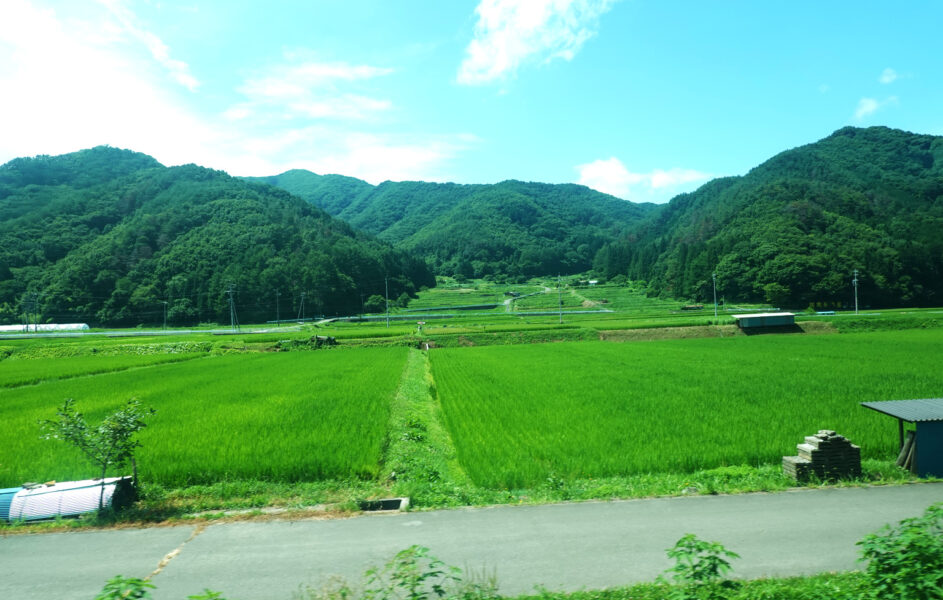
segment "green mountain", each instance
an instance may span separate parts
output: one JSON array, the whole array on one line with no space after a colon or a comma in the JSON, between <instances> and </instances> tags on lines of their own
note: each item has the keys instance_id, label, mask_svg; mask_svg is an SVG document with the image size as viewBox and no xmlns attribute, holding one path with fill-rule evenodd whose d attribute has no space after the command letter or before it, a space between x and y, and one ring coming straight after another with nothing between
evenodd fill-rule
<instances>
[{"instance_id":1,"label":"green mountain","mask_svg":"<svg viewBox=\"0 0 943 600\"><path fill-rule=\"evenodd\" d=\"M303 296L306 315L359 313L362 295L383 294L387 276L391 298L412 293L422 286L436 285L426 263L354 229L303 200L271 186L256 184L193 165L165 168L148 156L128 151L102 147L61 156L17 159L0 167L0 322L17 323L35 300L43 321L77 321L113 325L162 322L165 301L170 324L189 324L204 321L229 322L228 288L232 287L238 316L244 323L274 319L276 312L276 289L282 318L298 316Z\"/></svg>"},{"instance_id":2,"label":"green mountain","mask_svg":"<svg viewBox=\"0 0 943 600\"><path fill-rule=\"evenodd\" d=\"M880 127L862 129L847 127L818 142L781 153L743 176L714 180L692 193L681 195L617 241L603 247L595 257L594 267L601 276L648 280L652 292L712 302L712 273L716 272L718 294L735 301L763 301L794 308L847 306L854 303L853 272L858 269L859 296L863 306L940 305L943 295L943 137L916 134Z\"/></svg>"},{"instance_id":3,"label":"green mountain","mask_svg":"<svg viewBox=\"0 0 943 600\"><path fill-rule=\"evenodd\" d=\"M597 250L656 209L653 204L635 204L574 184L557 185L508 181L492 185L465 185L449 183L405 182L385 182L377 186L352 178L295 170L271 177L255 179L282 188L307 200L350 224L427 260L438 274L461 274L468 277L524 278L541 275L578 273L587 270Z\"/></svg>"}]
</instances>

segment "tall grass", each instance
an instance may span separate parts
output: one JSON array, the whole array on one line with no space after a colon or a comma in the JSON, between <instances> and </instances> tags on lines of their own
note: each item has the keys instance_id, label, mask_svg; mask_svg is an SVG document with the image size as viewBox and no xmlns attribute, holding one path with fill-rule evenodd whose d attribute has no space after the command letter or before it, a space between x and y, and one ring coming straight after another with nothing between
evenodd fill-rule
<instances>
[{"instance_id":1,"label":"tall grass","mask_svg":"<svg viewBox=\"0 0 943 600\"><path fill-rule=\"evenodd\" d=\"M40 440L37 420L51 418L66 397L76 399L79 409L94 423L132 397L157 410L140 436L139 467L144 478L169 486L242 479L290 481L351 477L374 477L377 471L389 413L389 403L400 379L406 355L405 348L373 348L351 351L223 355L181 363L40 384L36 386L0 390L0 486L15 485L29 480L72 479L94 476L94 469L74 450L58 442Z\"/></svg>"},{"instance_id":2,"label":"tall grass","mask_svg":"<svg viewBox=\"0 0 943 600\"><path fill-rule=\"evenodd\" d=\"M888 458L896 451L897 429L892 420L859 406L860 401L938 396L943 388L943 373L938 364L943 348L943 330L929 330L833 336L763 336L621 344L584 342L533 346L438 349L431 353L431 363L445 417L463 466L477 484L490 487L526 487L557 478L593 478L650 472L689 471L726 465L775 463L795 451L795 445L820 428L835 429L861 446L865 458Z\"/></svg>"}]
</instances>

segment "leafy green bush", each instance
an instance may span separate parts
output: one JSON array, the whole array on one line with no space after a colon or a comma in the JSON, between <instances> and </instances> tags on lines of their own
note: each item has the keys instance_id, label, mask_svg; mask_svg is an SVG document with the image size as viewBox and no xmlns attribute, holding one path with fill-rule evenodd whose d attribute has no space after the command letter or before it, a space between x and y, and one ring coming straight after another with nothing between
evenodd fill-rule
<instances>
[{"instance_id":1,"label":"leafy green bush","mask_svg":"<svg viewBox=\"0 0 943 600\"><path fill-rule=\"evenodd\" d=\"M862 548L862 560L869 560L866 572L870 585L872 598L943 599L943 502L929 507L922 516L903 520L894 528L887 526L879 532L868 535L858 543Z\"/></svg>"},{"instance_id":2,"label":"leafy green bush","mask_svg":"<svg viewBox=\"0 0 943 600\"><path fill-rule=\"evenodd\" d=\"M667 550L668 557L675 560L676 564L665 572L671 574L670 579L677 585L669 591L669 597L673 600L720 599L725 597L725 591L735 587L735 583L722 578L733 569L728 559L739 558L739 555L726 549L722 544L699 539L693 534L686 534L672 548Z\"/></svg>"},{"instance_id":3,"label":"leafy green bush","mask_svg":"<svg viewBox=\"0 0 943 600\"><path fill-rule=\"evenodd\" d=\"M149 590L156 587L147 580L133 577L126 577L118 575L108 581L101 592L94 600L149 600L151 597Z\"/></svg>"}]
</instances>

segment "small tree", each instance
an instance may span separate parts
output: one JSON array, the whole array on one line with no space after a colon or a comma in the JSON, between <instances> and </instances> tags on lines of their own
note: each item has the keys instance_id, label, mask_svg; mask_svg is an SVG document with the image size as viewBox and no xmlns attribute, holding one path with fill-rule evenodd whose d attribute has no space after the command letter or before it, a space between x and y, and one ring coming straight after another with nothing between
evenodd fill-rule
<instances>
[{"instance_id":1,"label":"small tree","mask_svg":"<svg viewBox=\"0 0 943 600\"><path fill-rule=\"evenodd\" d=\"M139 401L135 399L129 400L125 407L106 417L96 428L88 424L83 415L76 410L73 399L67 399L58 411L56 419L40 421L44 439L57 439L68 443L79 449L89 460L99 468L102 483L99 501L99 510L103 509L104 479L109 466L119 468L130 462L132 466L135 485L137 481L136 465L134 461L134 452L140 445L134 435L146 426L144 419L148 414L154 414L156 410L142 408Z\"/></svg>"}]
</instances>

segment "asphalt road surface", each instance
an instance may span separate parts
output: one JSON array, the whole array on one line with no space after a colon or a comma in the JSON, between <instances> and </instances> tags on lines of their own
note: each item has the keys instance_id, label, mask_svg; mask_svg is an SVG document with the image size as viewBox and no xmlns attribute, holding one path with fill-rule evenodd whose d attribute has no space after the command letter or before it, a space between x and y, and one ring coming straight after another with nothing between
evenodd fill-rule
<instances>
[{"instance_id":1,"label":"asphalt road surface","mask_svg":"<svg viewBox=\"0 0 943 600\"><path fill-rule=\"evenodd\" d=\"M686 533L720 543L743 556L734 562L734 576L742 578L804 574L859 568L857 541L883 525L921 514L930 503L943 502L943 482L902 486L791 491L782 493L691 497L533 506L519 506L371 515L347 519L251 522L37 535L12 535L0 538L0 598L12 600L43 598L91 600L113 575L144 577L162 567L152 580L156 587L154 599L183 599L206 588L223 592L229 600L287 599L304 586L321 587L334 574L357 582L366 568L381 564L410 544L422 544L445 563L497 576L502 594L532 593L538 584L555 591L610 587L655 579L670 563L664 552Z\"/></svg>"}]
</instances>

